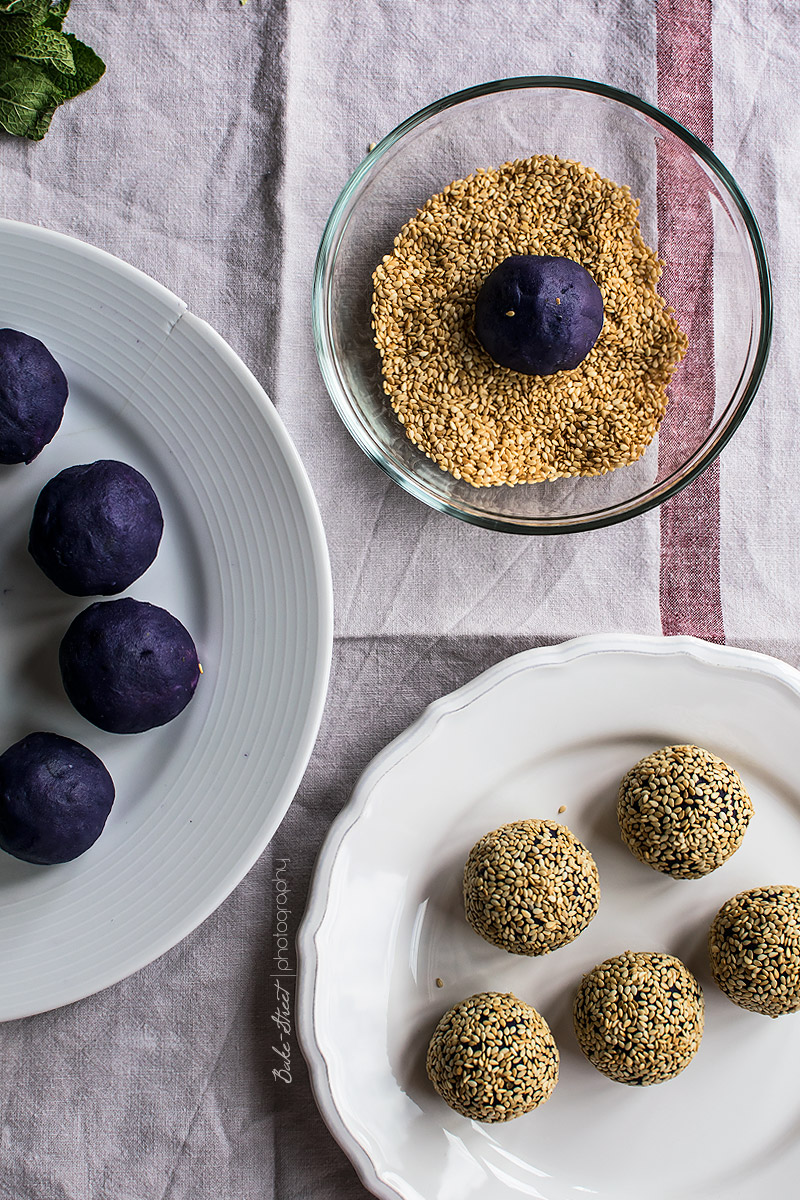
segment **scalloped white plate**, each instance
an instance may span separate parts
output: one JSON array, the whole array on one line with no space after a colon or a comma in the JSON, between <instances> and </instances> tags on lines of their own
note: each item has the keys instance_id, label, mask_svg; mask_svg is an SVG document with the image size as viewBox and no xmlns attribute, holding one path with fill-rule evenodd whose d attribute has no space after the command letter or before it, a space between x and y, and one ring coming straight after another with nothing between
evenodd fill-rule
<instances>
[{"instance_id":1,"label":"scalloped white plate","mask_svg":"<svg viewBox=\"0 0 800 1200\"><path fill-rule=\"evenodd\" d=\"M766 656L686 639L598 636L526 652L505 661L431 707L369 765L322 847L300 936L299 1030L320 1109L368 1188L388 1200L509 1200L513 1195L563 1200L589 1196L612 1200L737 1200L794 1195L800 1167L800 1098L796 1065L800 1057L800 1017L767 1018L738 1009L714 987L704 950L708 925L721 902L746 887L773 882L800 884L800 789L797 748L800 735L800 672ZM518 958L486 944L466 926L461 899L461 872L470 846L486 830L522 816L563 820L590 847L599 866L602 894L599 914L579 940L538 961ZM684 959L701 980L706 996L706 1031L698 1056L676 1080L643 1090L615 1084L597 1073L580 1054L571 1025L572 997L584 971L625 949L667 951ZM700 881L674 881L637 862L621 844L616 819L616 791L621 775L644 754L668 743L702 744L737 766L754 799L755 813L741 849L719 870ZM510 990L540 1009L551 1024L561 1052L561 1077L552 1098L541 1109L504 1125L474 1123L456 1115L434 1093L425 1076L424 1053L437 1019L452 1004L480 990Z\"/></svg>"},{"instance_id":2,"label":"scalloped white plate","mask_svg":"<svg viewBox=\"0 0 800 1200\"><path fill-rule=\"evenodd\" d=\"M222 902L265 848L296 791L316 737L327 685L332 643L330 572L323 530L307 476L280 420L260 385L222 338L166 289L125 263L82 242L39 228L0 219L0 327L11 326L41 338L62 364L71 391L61 430L30 466L0 467L0 748L34 729L50 729L81 740L102 757L116 782L117 798L105 831L92 849L69 865L36 868L0 853L0 1020L23 1016L76 1000L121 979L176 944ZM130 462L150 478L164 510L165 530L157 560L127 593L160 605L178 615L196 639L204 672L191 705L170 725L130 738L101 732L72 711L59 682L56 648L71 617L91 601L66 597L40 573L27 553L27 532L36 495L47 480L65 466L109 456Z\"/></svg>"}]
</instances>

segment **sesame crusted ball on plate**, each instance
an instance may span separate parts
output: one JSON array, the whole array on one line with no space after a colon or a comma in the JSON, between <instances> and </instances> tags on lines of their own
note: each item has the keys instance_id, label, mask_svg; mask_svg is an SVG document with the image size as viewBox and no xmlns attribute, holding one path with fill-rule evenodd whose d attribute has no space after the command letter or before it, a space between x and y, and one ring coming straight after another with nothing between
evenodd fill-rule
<instances>
[{"instance_id":1,"label":"sesame crusted ball on plate","mask_svg":"<svg viewBox=\"0 0 800 1200\"><path fill-rule=\"evenodd\" d=\"M694 745L666 746L641 760L622 779L618 795L618 817L623 840L634 856L654 869L679 879L698 879L718 868L739 848L753 813L752 802L736 771L715 755Z\"/></svg>"},{"instance_id":2,"label":"sesame crusted ball on plate","mask_svg":"<svg viewBox=\"0 0 800 1200\"><path fill-rule=\"evenodd\" d=\"M616 1082L644 1086L672 1079L686 1067L699 1048L704 1025L704 1001L700 985L683 963L669 955L657 953L635 953L629 951L601 963L583 977L574 1002L573 1019L576 1036L582 1051L596 1069Z\"/></svg>"},{"instance_id":3,"label":"sesame crusted ball on plate","mask_svg":"<svg viewBox=\"0 0 800 1200\"><path fill-rule=\"evenodd\" d=\"M511 953L532 956L546 954L574 940L596 915L600 896L598 872L592 855L567 827L554 821L530 819L508 823L480 838L471 850L464 869L463 888L466 917L473 929L491 943Z\"/></svg>"},{"instance_id":4,"label":"sesame crusted ball on plate","mask_svg":"<svg viewBox=\"0 0 800 1200\"><path fill-rule=\"evenodd\" d=\"M547 1023L536 1010L510 993L485 992L473 995L449 1009L439 1021L429 1044L426 1063L428 1076L439 1095L460 1115L483 1122L508 1121L534 1109L549 1098L558 1080L559 1056L555 1041Z\"/></svg>"},{"instance_id":5,"label":"sesame crusted ball on plate","mask_svg":"<svg viewBox=\"0 0 800 1200\"><path fill-rule=\"evenodd\" d=\"M725 903L714 918L709 933L709 952L712 974L717 985L736 1004L748 1010L773 1017L800 1011L800 889L790 885L758 887L741 892Z\"/></svg>"}]
</instances>

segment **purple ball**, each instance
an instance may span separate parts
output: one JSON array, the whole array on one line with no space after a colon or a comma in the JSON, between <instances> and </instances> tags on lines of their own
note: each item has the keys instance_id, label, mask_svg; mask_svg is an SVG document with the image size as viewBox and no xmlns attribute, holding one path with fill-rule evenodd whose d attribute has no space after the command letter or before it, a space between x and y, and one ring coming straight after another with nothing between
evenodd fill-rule
<instances>
[{"instance_id":1,"label":"purple ball","mask_svg":"<svg viewBox=\"0 0 800 1200\"><path fill-rule=\"evenodd\" d=\"M600 290L590 274L582 265L570 259L551 256L522 255L505 258L487 277L477 297L475 309L475 335L494 362L523 374L544 376L575 368L581 363L596 342L603 324L603 302Z\"/></svg>"},{"instance_id":2,"label":"purple ball","mask_svg":"<svg viewBox=\"0 0 800 1200\"><path fill-rule=\"evenodd\" d=\"M86 851L99 837L114 802L115 790L112 778L100 759L80 743L54 733L39 732L28 735L0 755L0 848L23 861L46 865L70 861Z\"/></svg>"},{"instance_id":3,"label":"purple ball","mask_svg":"<svg viewBox=\"0 0 800 1200\"><path fill-rule=\"evenodd\" d=\"M92 604L74 619L61 642L59 660L63 684L68 697L79 713L100 728L113 733L137 733L165 724L178 715L192 699L199 677L200 667L194 642L182 623L163 608L130 598Z\"/></svg>"},{"instance_id":4,"label":"purple ball","mask_svg":"<svg viewBox=\"0 0 800 1200\"><path fill-rule=\"evenodd\" d=\"M100 460L93 463L68 467L49 481L40 493L35 506L29 537L29 551L40 568L56 585L69 594L79 596L116 594L124 590L150 566L156 556L163 530L163 519L158 499L146 478L130 465L114 460Z\"/></svg>"},{"instance_id":5,"label":"purple ball","mask_svg":"<svg viewBox=\"0 0 800 1200\"><path fill-rule=\"evenodd\" d=\"M0 330L0 464L30 463L51 440L60 426L68 394L67 380L59 365L41 341L22 332L7 328Z\"/></svg>"}]
</instances>

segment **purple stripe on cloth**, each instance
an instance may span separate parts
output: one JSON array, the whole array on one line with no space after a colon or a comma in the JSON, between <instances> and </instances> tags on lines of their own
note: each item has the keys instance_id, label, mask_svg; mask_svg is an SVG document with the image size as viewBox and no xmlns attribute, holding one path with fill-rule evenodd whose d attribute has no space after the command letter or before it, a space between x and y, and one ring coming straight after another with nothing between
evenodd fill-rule
<instances>
[{"instance_id":1,"label":"purple stripe on cloth","mask_svg":"<svg viewBox=\"0 0 800 1200\"><path fill-rule=\"evenodd\" d=\"M700 173L693 181L673 160L667 145L658 154L658 206L659 256L665 263L661 285L690 344L670 390L670 400L659 434L659 477L664 477L675 467L686 427L709 426L713 417L715 387L713 312L713 224L706 186ZM720 586L720 531L719 468L718 459L694 482L664 504L660 511L661 548L660 597L662 630L665 635L692 634L717 643L725 641ZM658 106L711 146L713 142L711 0L658 0L656 7Z\"/></svg>"}]
</instances>

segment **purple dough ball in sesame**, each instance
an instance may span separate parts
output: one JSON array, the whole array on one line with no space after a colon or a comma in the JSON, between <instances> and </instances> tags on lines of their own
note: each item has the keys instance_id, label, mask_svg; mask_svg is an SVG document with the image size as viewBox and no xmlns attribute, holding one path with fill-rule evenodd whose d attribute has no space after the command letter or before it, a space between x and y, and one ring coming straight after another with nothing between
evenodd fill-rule
<instances>
[{"instance_id":1,"label":"purple dough ball in sesame","mask_svg":"<svg viewBox=\"0 0 800 1200\"><path fill-rule=\"evenodd\" d=\"M51 440L60 426L68 394L68 384L62 369L42 342L22 332L11 329L0 329L0 464L30 463Z\"/></svg>"},{"instance_id":2,"label":"purple dough ball in sesame","mask_svg":"<svg viewBox=\"0 0 800 1200\"><path fill-rule=\"evenodd\" d=\"M43 572L66 593L79 596L116 594L124 590L150 566L157 553L163 529L163 519L158 499L146 478L132 466L115 460L100 460L93 463L68 467L49 481L42 490L36 502L29 537L29 551Z\"/></svg>"},{"instance_id":3,"label":"purple dough ball in sesame","mask_svg":"<svg viewBox=\"0 0 800 1200\"><path fill-rule=\"evenodd\" d=\"M92 604L74 619L61 642L59 657L62 679L67 696L80 714L102 729L116 733L137 733L165 724L177 716L191 700L201 673L195 643L181 622L163 608L129 598Z\"/></svg>"},{"instance_id":4,"label":"purple dough ball in sesame","mask_svg":"<svg viewBox=\"0 0 800 1200\"><path fill-rule=\"evenodd\" d=\"M101 760L86 747L71 739L49 732L35 732L22 739L0 755L0 848L23 861L46 865L70 861L86 851L101 834L115 798L115 788L111 777Z\"/></svg>"},{"instance_id":5,"label":"purple dough ball in sesame","mask_svg":"<svg viewBox=\"0 0 800 1200\"><path fill-rule=\"evenodd\" d=\"M475 309L475 335L495 363L523 374L544 376L576 368L595 344L603 325L603 302L600 290L589 272L579 263L570 259L545 255L516 255L504 259L486 278L477 297Z\"/></svg>"}]
</instances>

